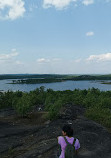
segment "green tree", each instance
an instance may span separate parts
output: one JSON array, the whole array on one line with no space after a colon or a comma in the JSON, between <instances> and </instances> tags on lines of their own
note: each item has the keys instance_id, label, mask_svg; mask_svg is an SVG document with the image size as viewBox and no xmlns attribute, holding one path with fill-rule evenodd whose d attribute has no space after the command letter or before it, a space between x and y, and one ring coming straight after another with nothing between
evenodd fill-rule
<instances>
[{"instance_id":1,"label":"green tree","mask_svg":"<svg viewBox=\"0 0 111 158\"><path fill-rule=\"evenodd\" d=\"M15 107L15 109L19 115L23 117L26 116L30 109L31 109L31 104L32 106L31 101L29 95L26 93L23 94L23 95L18 101Z\"/></svg>"}]
</instances>

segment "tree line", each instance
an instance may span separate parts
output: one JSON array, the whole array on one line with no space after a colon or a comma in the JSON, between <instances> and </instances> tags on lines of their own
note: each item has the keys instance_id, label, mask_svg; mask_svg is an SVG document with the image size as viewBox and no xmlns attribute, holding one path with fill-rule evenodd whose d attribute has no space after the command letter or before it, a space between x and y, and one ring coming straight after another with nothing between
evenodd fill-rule
<instances>
[{"instance_id":1,"label":"tree line","mask_svg":"<svg viewBox=\"0 0 111 158\"><path fill-rule=\"evenodd\" d=\"M52 120L52 119L56 119L58 117L60 109L66 105L67 104L75 105L80 106L80 105L84 107L86 109L85 111L85 115L86 117L95 121L99 123L108 128L111 128L111 91L101 91L98 89L93 88L86 90L74 89L73 91L69 90L61 91L55 91L51 89L49 89L45 90L45 87L41 87L36 89L33 91L27 92L15 91L17 92L10 91L4 92L0 92L0 109L11 107L15 109L19 116L20 115L22 117L26 116L31 112L35 105L39 107L41 104L43 108L43 110L48 112L48 118Z\"/></svg>"}]
</instances>

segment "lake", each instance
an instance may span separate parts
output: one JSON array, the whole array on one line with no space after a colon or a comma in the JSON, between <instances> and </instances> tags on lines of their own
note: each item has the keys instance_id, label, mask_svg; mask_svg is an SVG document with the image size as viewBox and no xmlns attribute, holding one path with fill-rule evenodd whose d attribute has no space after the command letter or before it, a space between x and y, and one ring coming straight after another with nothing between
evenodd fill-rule
<instances>
[{"instance_id":1,"label":"lake","mask_svg":"<svg viewBox=\"0 0 111 158\"><path fill-rule=\"evenodd\" d=\"M12 80L8 80L10 79L6 80L0 80L0 92L1 90L5 91L9 90L16 91L24 91L28 92L40 87L43 86L47 89L50 88L56 91L59 90L68 90L81 89L81 90L85 89L92 88L92 87L100 89L102 91L106 91L111 90L111 85L105 84L101 84L101 81L68 81L62 82L50 83L34 84L9 84L7 83L11 83Z\"/></svg>"}]
</instances>

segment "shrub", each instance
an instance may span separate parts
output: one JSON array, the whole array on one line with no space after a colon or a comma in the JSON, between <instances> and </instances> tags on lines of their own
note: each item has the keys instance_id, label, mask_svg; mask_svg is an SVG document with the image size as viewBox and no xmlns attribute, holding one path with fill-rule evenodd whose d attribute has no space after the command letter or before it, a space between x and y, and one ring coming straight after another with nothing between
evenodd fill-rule
<instances>
[{"instance_id":1,"label":"shrub","mask_svg":"<svg viewBox=\"0 0 111 158\"><path fill-rule=\"evenodd\" d=\"M107 108L102 108L98 106L99 107L94 106L96 107L90 107L90 108L86 110L85 116L88 117L88 118L93 120L103 125L104 126L111 128L111 113L109 109Z\"/></svg>"},{"instance_id":2,"label":"shrub","mask_svg":"<svg viewBox=\"0 0 111 158\"><path fill-rule=\"evenodd\" d=\"M0 108L12 107L13 97L14 99L14 93L12 91L8 91L4 93L0 93Z\"/></svg>"},{"instance_id":3,"label":"shrub","mask_svg":"<svg viewBox=\"0 0 111 158\"><path fill-rule=\"evenodd\" d=\"M32 106L29 95L26 93L23 94L23 95L18 101L15 107L15 111L16 110L19 115L20 113L20 116L25 117L23 116L27 116L26 115L29 111L31 108L31 104Z\"/></svg>"},{"instance_id":4,"label":"shrub","mask_svg":"<svg viewBox=\"0 0 111 158\"><path fill-rule=\"evenodd\" d=\"M57 100L55 103L50 106L49 111L49 116L50 120L56 119L58 117L60 109L61 109L62 105L62 101L61 100Z\"/></svg>"},{"instance_id":5,"label":"shrub","mask_svg":"<svg viewBox=\"0 0 111 158\"><path fill-rule=\"evenodd\" d=\"M100 100L99 104L100 104L101 107L106 108L110 108L111 110L111 98L105 97L106 98L101 97Z\"/></svg>"}]
</instances>

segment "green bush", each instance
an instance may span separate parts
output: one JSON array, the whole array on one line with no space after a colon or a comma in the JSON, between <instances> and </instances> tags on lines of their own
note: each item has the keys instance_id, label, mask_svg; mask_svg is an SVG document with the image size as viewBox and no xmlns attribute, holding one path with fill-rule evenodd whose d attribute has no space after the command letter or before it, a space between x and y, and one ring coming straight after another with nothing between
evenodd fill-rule
<instances>
[{"instance_id":1,"label":"green bush","mask_svg":"<svg viewBox=\"0 0 111 158\"><path fill-rule=\"evenodd\" d=\"M76 89L72 91L71 90L59 91L54 91L51 89L47 89L46 92L44 87L39 87L41 88L38 88L33 91L31 91L28 93L17 91L16 92L8 91L4 93L0 92L0 108L12 107L16 110L19 115L23 116L27 115L27 114L32 108L34 106L44 105L45 107L44 111L45 110L49 113L49 117L50 119L54 119L58 117L59 112L62 106L69 103L72 104L78 105L82 105L86 108L86 112L85 116L93 120L98 122L107 127L111 127L111 111L110 113L111 105L111 91L104 92L94 88L86 90L82 90Z\"/></svg>"},{"instance_id":2,"label":"green bush","mask_svg":"<svg viewBox=\"0 0 111 158\"><path fill-rule=\"evenodd\" d=\"M107 97L103 98L102 96L100 99L100 102L98 103L101 107L106 108L107 108L111 109L111 98L109 97L110 98Z\"/></svg>"},{"instance_id":3,"label":"green bush","mask_svg":"<svg viewBox=\"0 0 111 158\"><path fill-rule=\"evenodd\" d=\"M92 120L93 120L109 128L111 128L111 113L109 109L107 108L102 108L98 106L94 106L96 107L90 107L90 108L86 110L85 116Z\"/></svg>"},{"instance_id":4,"label":"green bush","mask_svg":"<svg viewBox=\"0 0 111 158\"><path fill-rule=\"evenodd\" d=\"M13 100L14 96L14 93L12 91L8 91L4 93L0 93L0 108L3 108L12 107Z\"/></svg>"},{"instance_id":5,"label":"green bush","mask_svg":"<svg viewBox=\"0 0 111 158\"><path fill-rule=\"evenodd\" d=\"M16 104L15 109L19 115L23 117L26 116L26 115L29 111L31 108L31 104L32 106L31 101L29 95L26 93L24 93L22 97L18 100Z\"/></svg>"},{"instance_id":6,"label":"green bush","mask_svg":"<svg viewBox=\"0 0 111 158\"><path fill-rule=\"evenodd\" d=\"M55 103L50 106L49 111L49 116L50 120L56 119L58 117L60 109L61 109L62 105L62 101L61 100L57 100Z\"/></svg>"}]
</instances>

